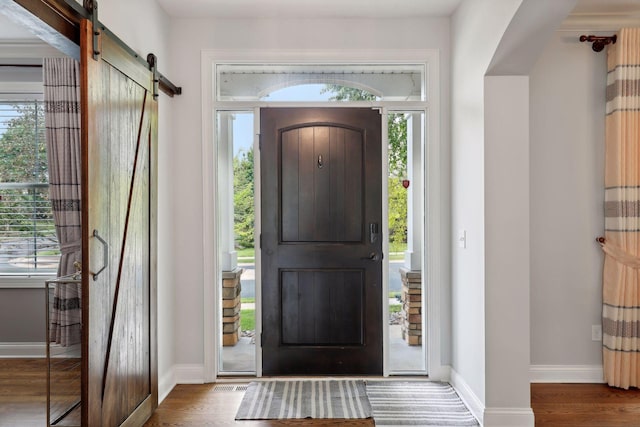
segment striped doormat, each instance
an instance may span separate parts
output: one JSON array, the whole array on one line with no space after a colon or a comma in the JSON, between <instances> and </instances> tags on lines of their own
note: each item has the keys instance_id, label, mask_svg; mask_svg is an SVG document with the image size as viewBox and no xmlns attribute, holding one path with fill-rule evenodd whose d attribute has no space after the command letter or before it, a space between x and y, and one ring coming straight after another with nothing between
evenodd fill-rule
<instances>
[{"instance_id":1,"label":"striped doormat","mask_svg":"<svg viewBox=\"0 0 640 427\"><path fill-rule=\"evenodd\" d=\"M366 395L365 385L363 381L355 380L305 380L303 381L277 381L251 382L246 391L235 418L237 420L280 419L296 419L309 418L328 419L332 418L337 419L371 418L371 408Z\"/></svg>"},{"instance_id":2,"label":"striped doormat","mask_svg":"<svg viewBox=\"0 0 640 427\"><path fill-rule=\"evenodd\" d=\"M413 425L426 426L478 426L479 424L461 400L453 388L448 383L430 382L393 382L380 381L376 382L367 382L366 387L367 393L371 406L376 427L383 426Z\"/></svg>"}]
</instances>

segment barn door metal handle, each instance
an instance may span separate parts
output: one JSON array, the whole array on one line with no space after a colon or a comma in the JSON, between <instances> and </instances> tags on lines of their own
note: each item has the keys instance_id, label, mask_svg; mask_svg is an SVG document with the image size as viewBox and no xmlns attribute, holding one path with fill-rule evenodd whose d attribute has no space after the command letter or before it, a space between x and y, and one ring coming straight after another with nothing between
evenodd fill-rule
<instances>
[{"instance_id":1,"label":"barn door metal handle","mask_svg":"<svg viewBox=\"0 0 640 427\"><path fill-rule=\"evenodd\" d=\"M96 281L98 277L108 266L109 253L108 252L109 249L108 244L104 239L100 237L97 230L94 229L93 234L93 236L101 242L103 246L103 264L102 268L95 273L92 274L94 282L95 281Z\"/></svg>"}]
</instances>

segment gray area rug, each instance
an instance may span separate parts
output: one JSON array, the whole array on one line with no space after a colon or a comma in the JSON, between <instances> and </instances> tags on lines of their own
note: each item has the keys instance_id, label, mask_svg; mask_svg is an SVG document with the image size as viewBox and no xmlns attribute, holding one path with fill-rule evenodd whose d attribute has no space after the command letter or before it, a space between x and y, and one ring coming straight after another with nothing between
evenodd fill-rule
<instances>
[{"instance_id":1,"label":"gray area rug","mask_svg":"<svg viewBox=\"0 0 640 427\"><path fill-rule=\"evenodd\" d=\"M371 418L371 407L367 398L364 381L355 380L305 380L303 381L279 381L251 382L246 391L235 418L237 420L282 419L300 419L307 418L328 419L333 418L338 419Z\"/></svg>"},{"instance_id":2,"label":"gray area rug","mask_svg":"<svg viewBox=\"0 0 640 427\"><path fill-rule=\"evenodd\" d=\"M376 427L385 426L411 425L416 426L479 426L479 424L451 386L447 383L433 382L391 382L375 381L366 383L367 393L371 406Z\"/></svg>"}]
</instances>

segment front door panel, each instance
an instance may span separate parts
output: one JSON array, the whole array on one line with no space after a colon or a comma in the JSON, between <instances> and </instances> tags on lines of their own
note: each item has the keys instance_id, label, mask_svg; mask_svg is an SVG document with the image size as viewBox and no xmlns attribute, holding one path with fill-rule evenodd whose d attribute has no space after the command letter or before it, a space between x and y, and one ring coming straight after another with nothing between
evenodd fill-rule
<instances>
[{"instance_id":1,"label":"front door panel","mask_svg":"<svg viewBox=\"0 0 640 427\"><path fill-rule=\"evenodd\" d=\"M263 312L263 373L270 375L305 374L382 374L381 275L381 134L381 115L372 109L318 108L285 109L272 108L261 110Z\"/></svg>"}]
</instances>

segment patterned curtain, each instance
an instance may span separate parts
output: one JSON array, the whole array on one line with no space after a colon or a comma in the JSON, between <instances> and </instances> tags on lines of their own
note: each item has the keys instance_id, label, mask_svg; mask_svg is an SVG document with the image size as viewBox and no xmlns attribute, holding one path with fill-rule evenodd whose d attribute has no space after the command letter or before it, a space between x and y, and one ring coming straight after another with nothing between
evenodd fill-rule
<instances>
[{"instance_id":1,"label":"patterned curtain","mask_svg":"<svg viewBox=\"0 0 640 427\"><path fill-rule=\"evenodd\" d=\"M60 243L61 257L58 272L58 277L66 276L76 272L75 263L81 261L81 145L79 99L80 101L80 84L79 63L71 58L46 58L43 63L46 136L50 195L57 236ZM81 283L57 283L53 293L53 305L50 309L50 341L67 347L81 342Z\"/></svg>"},{"instance_id":2,"label":"patterned curtain","mask_svg":"<svg viewBox=\"0 0 640 427\"><path fill-rule=\"evenodd\" d=\"M605 239L602 245L605 254L603 284L603 359L605 380L609 385L626 389L640 386L640 28L620 30L617 42L608 48L608 69L606 119L605 166Z\"/></svg>"}]
</instances>

